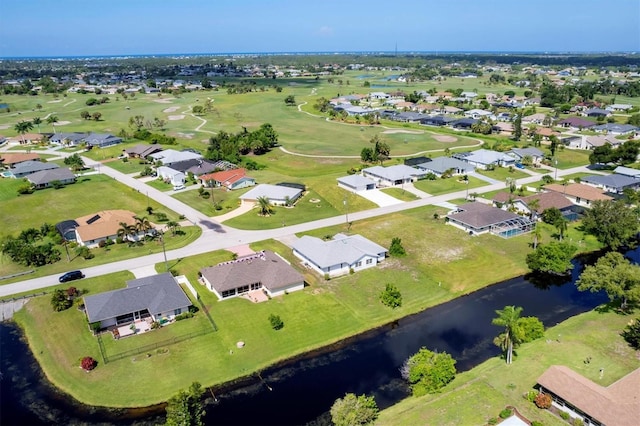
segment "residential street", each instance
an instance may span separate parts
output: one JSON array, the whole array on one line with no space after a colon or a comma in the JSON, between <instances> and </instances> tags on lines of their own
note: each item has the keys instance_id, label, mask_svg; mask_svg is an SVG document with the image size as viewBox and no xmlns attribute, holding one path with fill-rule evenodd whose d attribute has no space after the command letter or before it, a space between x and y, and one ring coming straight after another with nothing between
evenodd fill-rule
<instances>
[{"instance_id":1,"label":"residential street","mask_svg":"<svg viewBox=\"0 0 640 426\"><path fill-rule=\"evenodd\" d=\"M247 231L230 228L219 223L216 218L210 218L187 205L164 193L151 187L140 181L83 156L86 165L127 185L172 210L183 215L193 224L201 227L203 232L200 238L191 244L182 248L166 252L169 265L182 258L217 250L269 239L278 239L284 242L294 240L293 234L335 225L346 224L346 216L342 215L310 222L267 230ZM404 202L360 212L349 212L348 219L352 222L423 206L440 204L450 200L464 198L467 191L458 191L453 193L424 198L409 202ZM154 264L164 261L163 253L150 255L82 269L87 278L124 270L151 270ZM0 286L0 298L19 293L37 290L58 284L58 274ZM480 194L506 188L504 182L499 182L478 188L474 188L473 192ZM585 166L557 171L558 177L584 172L594 173ZM535 175L517 180L517 186L538 182L541 175Z\"/></svg>"}]
</instances>

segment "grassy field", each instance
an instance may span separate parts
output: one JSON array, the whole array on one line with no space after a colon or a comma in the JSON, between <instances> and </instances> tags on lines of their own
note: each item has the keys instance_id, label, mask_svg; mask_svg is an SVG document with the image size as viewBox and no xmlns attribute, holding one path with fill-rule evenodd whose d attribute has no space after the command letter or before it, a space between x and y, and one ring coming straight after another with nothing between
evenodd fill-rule
<instances>
[{"instance_id":1,"label":"grassy field","mask_svg":"<svg viewBox=\"0 0 640 426\"><path fill-rule=\"evenodd\" d=\"M531 421L537 420L546 425L567 425L564 421L545 410L541 410L523 398L524 394L533 388L538 377L551 365L564 365L600 385L607 386L634 370L640 367L640 360L619 334L629 320L629 317L611 312L600 312L596 310L572 318L546 331L546 337L522 346L517 351L518 355L512 365L506 365L502 359L493 358L466 372L460 374L439 394L407 399L381 412L376 424L383 425L431 424L444 425L485 425L490 418L496 417L505 406L512 405ZM600 379L600 368L604 368L605 374ZM592 361L587 364L583 361L589 356Z\"/></svg>"},{"instance_id":2,"label":"grassy field","mask_svg":"<svg viewBox=\"0 0 640 426\"><path fill-rule=\"evenodd\" d=\"M170 346L168 352L142 358L128 358L103 365L82 380L76 374L78 358L86 354L99 358L98 345L89 334L83 314L74 308L57 314L50 310L48 296L33 299L15 318L26 331L32 350L53 382L85 403L114 406L146 405L165 400L178 389L186 387L196 378L205 385L220 383L261 369L275 362L388 322L488 285L526 272L525 255L530 249L528 236L506 240L491 236L471 237L433 217L434 212L445 213L443 208L429 207L355 223L351 232L361 234L383 245L388 245L393 237L400 237L408 255L403 258L389 258L379 267L328 281L300 267L309 286L303 290L257 305L240 298L220 302L197 282L198 269L231 259L231 253L223 251L182 259L170 266L181 274L185 274L196 287L220 331ZM386 282L393 282L402 292L405 303L398 310L390 310L377 301ZM81 285L96 292L125 285L123 279L97 277L84 279ZM298 263L286 247L272 240L254 245L254 249L273 249L299 267ZM136 337L109 344L109 352L120 352L142 341ZM278 333L270 329L267 318L272 313L281 315L286 327ZM44 324L73 336L73 342L61 344L59 334L40 333ZM151 333L143 339L145 344L165 340L165 334ZM143 385L154 379L158 371L163 371L163 381L151 387ZM229 351L240 339L248 345L230 356ZM313 235L334 234L338 229L314 230ZM185 325L184 333L193 329L191 325ZM132 391L113 392L125 388ZM197 370L188 367L199 365ZM175 333L183 332L177 327Z\"/></svg>"},{"instance_id":3,"label":"grassy field","mask_svg":"<svg viewBox=\"0 0 640 426\"><path fill-rule=\"evenodd\" d=\"M393 197L403 201L413 201L419 199L416 195L401 188L382 188L381 191Z\"/></svg>"},{"instance_id":4,"label":"grassy field","mask_svg":"<svg viewBox=\"0 0 640 426\"><path fill-rule=\"evenodd\" d=\"M446 179L426 180L421 180L414 183L414 186L418 189L432 195L438 195L458 191L463 191L468 188L470 193L472 193L474 188L482 187L487 185L487 183L475 177L469 176L468 179L468 183L454 176L454 177Z\"/></svg>"}]
</instances>

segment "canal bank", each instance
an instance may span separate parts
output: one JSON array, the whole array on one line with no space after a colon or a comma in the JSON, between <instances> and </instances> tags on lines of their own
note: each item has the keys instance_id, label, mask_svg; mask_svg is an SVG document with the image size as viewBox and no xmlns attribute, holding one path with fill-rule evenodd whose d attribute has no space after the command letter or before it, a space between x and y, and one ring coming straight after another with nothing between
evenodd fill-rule
<instances>
[{"instance_id":1,"label":"canal bank","mask_svg":"<svg viewBox=\"0 0 640 426\"><path fill-rule=\"evenodd\" d=\"M491 342L498 330L490 324L496 310L510 304L523 306L525 315L538 316L548 327L579 313L589 310L606 300L604 294L579 293L573 284L579 273L578 267L569 282L544 289L537 288L522 277L500 283L403 319L393 324L264 370L259 377L248 378L213 390L216 401L209 395L208 418L213 423L236 424L304 424L326 414L333 401L347 392L374 394L380 407L392 405L408 395L405 383L401 380L398 368L406 358L423 346L451 353L458 362L458 370L464 371L491 357L497 356L499 351ZM10 360L24 352L24 347L12 355L12 349L3 344L2 358ZM52 398L53 408L65 411L64 403ZM105 415L102 422L117 424L117 420ZM121 415L129 415L132 410L120 410ZM246 410L249 403L252 409Z\"/></svg>"}]
</instances>

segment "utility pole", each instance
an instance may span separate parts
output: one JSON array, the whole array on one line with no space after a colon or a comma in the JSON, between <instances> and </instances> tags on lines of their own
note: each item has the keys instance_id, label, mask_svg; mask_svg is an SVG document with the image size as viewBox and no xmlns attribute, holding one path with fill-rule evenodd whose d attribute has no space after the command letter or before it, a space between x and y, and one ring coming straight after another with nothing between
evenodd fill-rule
<instances>
[{"instance_id":1,"label":"utility pole","mask_svg":"<svg viewBox=\"0 0 640 426\"><path fill-rule=\"evenodd\" d=\"M554 180L555 181L557 181L558 163L557 158L554 158L555 171Z\"/></svg>"},{"instance_id":2,"label":"utility pole","mask_svg":"<svg viewBox=\"0 0 640 426\"><path fill-rule=\"evenodd\" d=\"M347 197L346 194L343 201L343 205L345 206L345 217L346 221L347 229L349 228L348 207Z\"/></svg>"},{"instance_id":3,"label":"utility pole","mask_svg":"<svg viewBox=\"0 0 640 426\"><path fill-rule=\"evenodd\" d=\"M160 239L162 246L164 258L165 267L167 272L169 271L169 268L166 254L164 238L164 233L162 230L160 233Z\"/></svg>"}]
</instances>

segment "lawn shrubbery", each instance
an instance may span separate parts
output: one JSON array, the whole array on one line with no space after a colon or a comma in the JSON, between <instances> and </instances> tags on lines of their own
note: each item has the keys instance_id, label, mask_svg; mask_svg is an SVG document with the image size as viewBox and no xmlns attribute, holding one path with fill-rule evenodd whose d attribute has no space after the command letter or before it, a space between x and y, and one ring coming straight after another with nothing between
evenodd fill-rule
<instances>
[{"instance_id":1,"label":"lawn shrubbery","mask_svg":"<svg viewBox=\"0 0 640 426\"><path fill-rule=\"evenodd\" d=\"M399 308L402 304L402 296L400 292L397 287L391 284L387 284L384 291L380 294L380 301L386 306L393 308Z\"/></svg>"},{"instance_id":2,"label":"lawn shrubbery","mask_svg":"<svg viewBox=\"0 0 640 426\"><path fill-rule=\"evenodd\" d=\"M283 328L284 324L282 320L279 315L270 314L268 318L271 326L274 330L279 330Z\"/></svg>"},{"instance_id":3,"label":"lawn shrubbery","mask_svg":"<svg viewBox=\"0 0 640 426\"><path fill-rule=\"evenodd\" d=\"M97 362L91 357L88 356L81 359L80 367L86 371L90 371L94 369L97 365Z\"/></svg>"}]
</instances>

